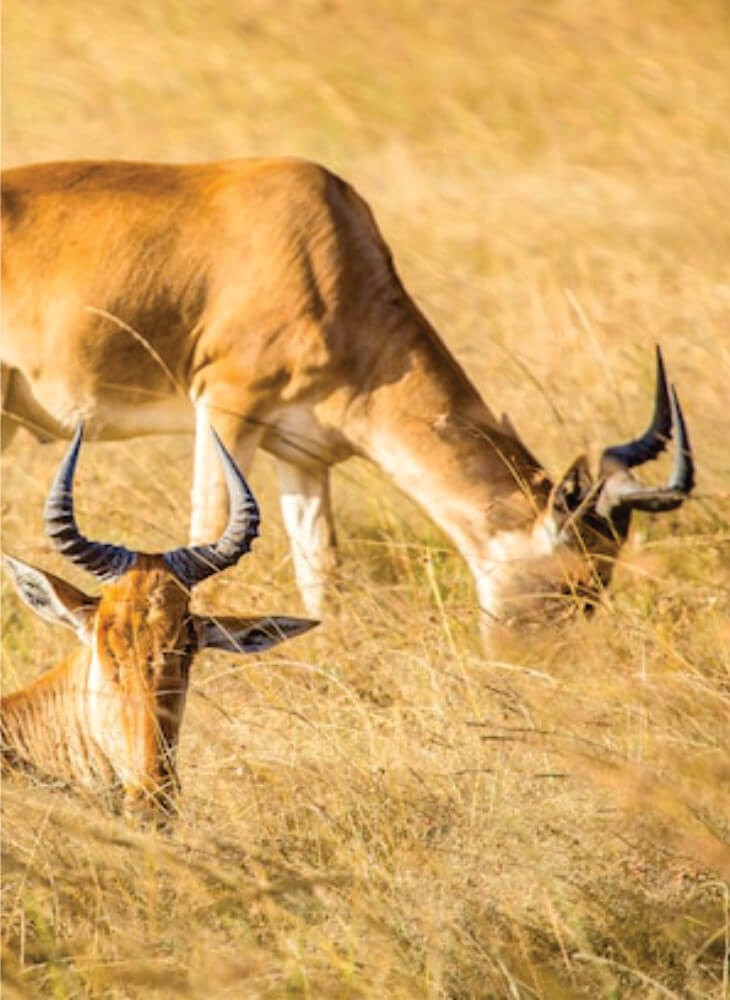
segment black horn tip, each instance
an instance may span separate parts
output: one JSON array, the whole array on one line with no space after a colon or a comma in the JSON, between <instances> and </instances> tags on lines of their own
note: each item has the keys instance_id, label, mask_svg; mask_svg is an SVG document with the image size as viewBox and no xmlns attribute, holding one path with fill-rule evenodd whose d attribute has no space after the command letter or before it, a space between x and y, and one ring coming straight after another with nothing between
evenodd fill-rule
<instances>
[{"instance_id":1,"label":"black horn tip","mask_svg":"<svg viewBox=\"0 0 730 1000\"><path fill-rule=\"evenodd\" d=\"M168 567L186 587L191 588L210 576L235 565L249 550L259 532L260 516L258 505L240 469L222 442L215 429L211 427L214 444L220 460L228 490L229 502L229 519L223 534L217 541L206 545L185 547L165 553L163 557Z\"/></svg>"},{"instance_id":2,"label":"black horn tip","mask_svg":"<svg viewBox=\"0 0 730 1000\"><path fill-rule=\"evenodd\" d=\"M68 450L79 448L84 436L85 426L83 421L79 421L71 437L71 443Z\"/></svg>"},{"instance_id":3,"label":"black horn tip","mask_svg":"<svg viewBox=\"0 0 730 1000\"><path fill-rule=\"evenodd\" d=\"M52 493L57 484L63 484L64 488L68 489L69 472L72 477L78 457L84 433L84 426L83 422L79 422L73 435L71 441L58 468L51 491Z\"/></svg>"},{"instance_id":4,"label":"black horn tip","mask_svg":"<svg viewBox=\"0 0 730 1000\"><path fill-rule=\"evenodd\" d=\"M669 395L665 364L660 346L656 344L656 355L657 367L655 383L655 407L650 430L660 436L664 447L672 434L672 424L671 403Z\"/></svg>"},{"instance_id":5,"label":"black horn tip","mask_svg":"<svg viewBox=\"0 0 730 1000\"><path fill-rule=\"evenodd\" d=\"M72 437L71 442L60 467L59 472L70 465L74 467L76 462L84 436L84 422L79 422Z\"/></svg>"},{"instance_id":6,"label":"black horn tip","mask_svg":"<svg viewBox=\"0 0 730 1000\"><path fill-rule=\"evenodd\" d=\"M670 401L672 410L673 423L676 429L676 453L673 471L670 483L670 487L685 495L689 494L695 486L695 471L692 451L684 415L680 404L676 387L673 383L671 387Z\"/></svg>"}]
</instances>

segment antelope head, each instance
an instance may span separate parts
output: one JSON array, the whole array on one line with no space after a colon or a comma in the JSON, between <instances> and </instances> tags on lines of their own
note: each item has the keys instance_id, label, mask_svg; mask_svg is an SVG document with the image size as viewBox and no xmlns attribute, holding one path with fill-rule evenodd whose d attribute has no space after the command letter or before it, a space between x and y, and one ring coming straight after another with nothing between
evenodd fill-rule
<instances>
[{"instance_id":1,"label":"antelope head","mask_svg":"<svg viewBox=\"0 0 730 1000\"><path fill-rule=\"evenodd\" d=\"M633 511L659 513L679 508L694 486L694 464L686 425L675 387L668 385L661 352L657 347L657 371L653 418L645 432L632 441L606 448L601 455L597 478L592 478L585 455L575 460L561 480L546 492L537 517L532 520L530 531L497 532L490 546L491 573L484 574L481 590L487 599L481 602L488 614L487 629L496 619L510 625L558 617L576 610L592 611L611 579L619 552L628 535ZM656 458L675 437L675 457L668 481L662 487L642 485L631 470Z\"/></svg>"},{"instance_id":2,"label":"antelope head","mask_svg":"<svg viewBox=\"0 0 730 1000\"><path fill-rule=\"evenodd\" d=\"M87 650L51 673L57 703L65 705L65 715L44 718L42 677L23 692L8 696L3 703L3 733L13 735L13 714L17 717L15 741L33 764L34 738L42 742L43 734L33 733L34 716L41 726L67 730L49 736L65 745L64 753L70 776L88 783L102 781L123 790L125 810L171 812L178 786L175 757L193 657L201 649L212 647L238 653L259 652L314 627L315 621L281 616L245 617L208 617L190 611L191 589L206 578L234 565L247 552L258 533L259 508L244 478L214 431L215 444L224 470L229 496L230 518L222 536L214 543L151 554L89 540L79 532L73 512L73 479L82 437L81 425L57 473L45 506L46 530L57 550L102 581L100 596L93 597L55 576L8 556L4 559L22 599L43 619L73 628Z\"/></svg>"}]
</instances>

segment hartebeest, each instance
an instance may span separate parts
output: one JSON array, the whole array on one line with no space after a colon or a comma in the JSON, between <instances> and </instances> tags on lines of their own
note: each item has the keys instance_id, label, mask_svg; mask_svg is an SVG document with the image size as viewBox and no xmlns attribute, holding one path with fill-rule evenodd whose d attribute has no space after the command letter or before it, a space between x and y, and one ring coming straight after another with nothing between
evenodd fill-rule
<instances>
[{"instance_id":1,"label":"hartebeest","mask_svg":"<svg viewBox=\"0 0 730 1000\"><path fill-rule=\"evenodd\" d=\"M659 363L656 412L649 432L630 444L606 449L595 484L581 459L555 487L507 421L498 421L403 287L368 206L350 186L317 164L283 159L172 165L113 162L52 163L12 169L3 174L3 334L4 442L18 424L42 437L67 436L81 418L97 439L196 429L191 534L194 543L216 536L225 520L225 493L207 428L213 424L245 473L258 445L276 455L285 525L291 540L296 574L309 614L317 614L336 545L329 490L329 467L352 455L366 456L387 472L454 540L474 575L480 604L490 621L543 612L561 593L590 602L608 581L633 509L668 510L679 505L693 486L692 463L676 397L668 392ZM678 463L667 487L641 488L630 468L657 455L672 432L672 411L678 434Z\"/></svg>"},{"instance_id":2,"label":"hartebeest","mask_svg":"<svg viewBox=\"0 0 730 1000\"><path fill-rule=\"evenodd\" d=\"M46 531L59 551L103 581L100 597L91 597L62 579L9 556L3 558L22 599L45 620L72 627L84 644L63 663L45 672L24 689L1 698L2 763L83 785L118 792L126 812L148 812L161 817L172 810L178 785L175 758L192 660L198 650L213 647L239 653L259 652L315 626L316 621L278 616L250 618L201 616L190 611L190 589L204 579L235 564L246 553L258 532L259 516L256 502L239 470L219 440L213 439L222 464L230 500L230 517L224 533L215 543L152 555L89 540L79 533L73 513L73 477L82 435L80 426L54 480L45 508Z\"/></svg>"}]
</instances>

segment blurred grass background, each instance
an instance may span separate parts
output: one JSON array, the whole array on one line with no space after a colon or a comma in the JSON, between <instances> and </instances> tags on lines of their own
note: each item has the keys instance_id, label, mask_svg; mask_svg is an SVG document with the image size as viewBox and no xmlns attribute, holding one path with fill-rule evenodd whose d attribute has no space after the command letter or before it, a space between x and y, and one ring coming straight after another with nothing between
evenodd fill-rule
<instances>
[{"instance_id":1,"label":"blurred grass background","mask_svg":"<svg viewBox=\"0 0 730 1000\"><path fill-rule=\"evenodd\" d=\"M3 163L85 157L190 161L243 155L294 154L319 160L351 181L372 206L406 284L496 411L505 410L554 476L583 448L591 453L644 427L650 405L654 343L660 343L685 407L698 465L697 495L675 515L638 520L608 604L590 624L516 638L497 658L483 659L477 639L472 586L464 565L422 512L362 463L349 463L336 474L335 499L343 551L339 606L319 633L245 662L215 653L198 659L182 739L183 815L169 840L137 832L101 813L93 802L6 780L3 798L3 976L7 996L70 998L492 998L725 998L728 989L730 840L728 733L730 706L730 536L728 417L730 370L730 8L725 0L557 0L539 3L295 0L243 3L30 1L3 7ZM192 445L189 439L157 438L85 449L79 475L79 512L88 533L152 549L185 540ZM264 512L263 536L241 568L200 588L199 607L218 611L299 610L269 461L261 454L251 476ZM4 461L3 548L86 586L89 582L52 554L42 534L41 503L63 445L40 446L20 434ZM26 682L72 647L75 638L32 619L3 583L3 691Z\"/></svg>"}]
</instances>

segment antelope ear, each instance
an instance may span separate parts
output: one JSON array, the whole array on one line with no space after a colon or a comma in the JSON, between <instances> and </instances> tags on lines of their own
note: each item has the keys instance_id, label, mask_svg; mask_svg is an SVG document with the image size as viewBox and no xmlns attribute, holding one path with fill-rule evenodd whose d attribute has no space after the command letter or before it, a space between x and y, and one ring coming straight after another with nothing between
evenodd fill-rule
<instances>
[{"instance_id":1,"label":"antelope ear","mask_svg":"<svg viewBox=\"0 0 730 1000\"><path fill-rule=\"evenodd\" d=\"M91 630L91 624L98 600L89 596L72 585L50 573L37 569L14 557L3 555L2 559L20 597L35 613L52 624L60 624L74 629L82 640L88 643Z\"/></svg>"},{"instance_id":2,"label":"antelope ear","mask_svg":"<svg viewBox=\"0 0 730 1000\"><path fill-rule=\"evenodd\" d=\"M580 455L571 465L565 474L553 489L551 497L551 505L557 514L568 515L577 508L593 486L593 482L585 455Z\"/></svg>"},{"instance_id":3,"label":"antelope ear","mask_svg":"<svg viewBox=\"0 0 730 1000\"><path fill-rule=\"evenodd\" d=\"M220 616L213 618L202 616L194 616L199 638L199 649L208 648L215 648L237 653L259 653L283 641L301 634L318 625L319 621L283 616L267 616L256 618L247 618Z\"/></svg>"}]
</instances>

